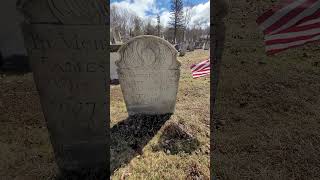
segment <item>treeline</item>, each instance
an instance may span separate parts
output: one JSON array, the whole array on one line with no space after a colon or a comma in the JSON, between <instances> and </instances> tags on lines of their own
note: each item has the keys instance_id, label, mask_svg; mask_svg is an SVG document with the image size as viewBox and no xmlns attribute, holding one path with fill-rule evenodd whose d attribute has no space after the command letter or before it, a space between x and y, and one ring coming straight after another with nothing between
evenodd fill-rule
<instances>
[{"instance_id":1,"label":"treeline","mask_svg":"<svg viewBox=\"0 0 320 180\"><path fill-rule=\"evenodd\" d=\"M124 41L136 36L143 35L153 35L161 37L173 43L177 43L185 41L197 41L201 39L206 38L210 31L209 27L204 27L205 22L200 20L196 21L191 24L191 20L192 16L191 11L191 7L183 9L183 4L182 0L171 0L170 18L170 22L163 27L161 20L161 16L158 14L153 17L154 19L150 17L144 19L138 16L135 12L129 11L127 9L116 6L111 6L110 19L111 27L119 31Z\"/></svg>"}]
</instances>

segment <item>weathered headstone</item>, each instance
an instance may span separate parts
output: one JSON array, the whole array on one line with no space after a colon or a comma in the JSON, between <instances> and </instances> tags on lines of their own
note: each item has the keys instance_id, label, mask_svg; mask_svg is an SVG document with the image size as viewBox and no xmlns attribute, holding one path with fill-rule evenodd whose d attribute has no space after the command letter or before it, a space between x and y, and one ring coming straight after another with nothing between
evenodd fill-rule
<instances>
[{"instance_id":1,"label":"weathered headstone","mask_svg":"<svg viewBox=\"0 0 320 180\"><path fill-rule=\"evenodd\" d=\"M117 67L115 62L119 60L120 58L120 56L118 52L110 52L110 79L113 80L117 80L119 79L117 71Z\"/></svg>"},{"instance_id":2,"label":"weathered headstone","mask_svg":"<svg viewBox=\"0 0 320 180\"><path fill-rule=\"evenodd\" d=\"M107 8L106 2L98 0L82 0L74 1L52 0L34 0L30 1L24 0L21 5L21 10L28 17L28 22L22 25L26 48L29 56L32 70L39 94L43 112L45 117L55 155L56 161L62 173L67 175L71 172L76 175L89 173L93 176L107 177L109 169L109 163L107 159L109 149L107 145L107 132L109 125L107 121L108 112L106 100L107 87L106 82L109 81L108 73L108 60L110 55L108 51L109 39L108 41L106 21L108 17L106 12ZM47 10L52 13L39 13L43 10Z\"/></svg>"},{"instance_id":3,"label":"weathered headstone","mask_svg":"<svg viewBox=\"0 0 320 180\"><path fill-rule=\"evenodd\" d=\"M115 80L119 79L118 76L116 68L117 69L115 62L118 60L119 60L119 54L116 52L111 52L110 55L110 78L111 80Z\"/></svg>"},{"instance_id":4,"label":"weathered headstone","mask_svg":"<svg viewBox=\"0 0 320 180\"><path fill-rule=\"evenodd\" d=\"M178 44L174 44L174 48L178 51L180 51L180 45Z\"/></svg>"},{"instance_id":5,"label":"weathered headstone","mask_svg":"<svg viewBox=\"0 0 320 180\"><path fill-rule=\"evenodd\" d=\"M210 48L210 41L208 41L204 44L204 48L202 49L206 50L209 50Z\"/></svg>"},{"instance_id":6,"label":"weathered headstone","mask_svg":"<svg viewBox=\"0 0 320 180\"><path fill-rule=\"evenodd\" d=\"M180 44L180 49L179 56L184 56L187 50L186 42L185 44L184 42Z\"/></svg>"},{"instance_id":7,"label":"weathered headstone","mask_svg":"<svg viewBox=\"0 0 320 180\"><path fill-rule=\"evenodd\" d=\"M110 44L110 79L111 81L120 79L118 78L117 67L115 63L120 57L118 52L117 52L121 46L123 44Z\"/></svg>"},{"instance_id":8,"label":"weathered headstone","mask_svg":"<svg viewBox=\"0 0 320 180\"><path fill-rule=\"evenodd\" d=\"M194 51L195 47L195 43L196 42L192 41L189 43L188 50L190 51Z\"/></svg>"},{"instance_id":9,"label":"weathered headstone","mask_svg":"<svg viewBox=\"0 0 320 180\"><path fill-rule=\"evenodd\" d=\"M205 43L206 42L200 42L200 49L204 49Z\"/></svg>"},{"instance_id":10,"label":"weathered headstone","mask_svg":"<svg viewBox=\"0 0 320 180\"><path fill-rule=\"evenodd\" d=\"M113 28L110 28L110 36L111 44L116 44L116 45L118 44L122 44L122 41L120 33L117 29Z\"/></svg>"},{"instance_id":11,"label":"weathered headstone","mask_svg":"<svg viewBox=\"0 0 320 180\"><path fill-rule=\"evenodd\" d=\"M120 60L116 62L118 68L119 80L129 115L140 114L146 114L150 115L174 113L175 106L180 74L180 63L177 59L177 51L170 43L158 37L145 35L143 36L139 36L132 39L122 46L119 51L120 55Z\"/></svg>"},{"instance_id":12,"label":"weathered headstone","mask_svg":"<svg viewBox=\"0 0 320 180\"><path fill-rule=\"evenodd\" d=\"M195 49L201 49L202 48L201 43L202 42L197 41L195 44Z\"/></svg>"}]
</instances>

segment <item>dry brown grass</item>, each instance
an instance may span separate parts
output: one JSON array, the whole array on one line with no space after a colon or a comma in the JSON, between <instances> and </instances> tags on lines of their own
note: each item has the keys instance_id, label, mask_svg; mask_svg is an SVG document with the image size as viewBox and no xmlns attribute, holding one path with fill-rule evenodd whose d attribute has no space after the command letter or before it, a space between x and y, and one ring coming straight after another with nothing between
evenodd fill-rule
<instances>
[{"instance_id":1,"label":"dry brown grass","mask_svg":"<svg viewBox=\"0 0 320 180\"><path fill-rule=\"evenodd\" d=\"M258 15L258 10L266 7L270 7L271 3L266 1L260 4L252 1L240 0L231 0L232 8L227 19L227 40L220 81L217 103L217 116L226 122L224 126L218 127L216 137L216 148L214 152L214 163L215 175L220 179L320 179L320 130L319 112L320 69L318 64L320 55L319 44L311 44L307 46L290 50L272 57L267 57L264 52L263 38L255 22Z\"/></svg>"}]
</instances>

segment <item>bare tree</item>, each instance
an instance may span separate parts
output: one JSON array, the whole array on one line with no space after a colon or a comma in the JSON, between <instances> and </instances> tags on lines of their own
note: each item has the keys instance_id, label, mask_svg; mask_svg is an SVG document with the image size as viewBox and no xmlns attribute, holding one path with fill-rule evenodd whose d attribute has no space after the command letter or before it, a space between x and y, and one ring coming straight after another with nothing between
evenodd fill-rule
<instances>
[{"instance_id":1,"label":"bare tree","mask_svg":"<svg viewBox=\"0 0 320 180\"><path fill-rule=\"evenodd\" d=\"M142 28L143 24L143 23L142 19L138 16L135 16L133 21L134 21L133 33L132 34L133 37L138 36L143 34Z\"/></svg>"},{"instance_id":2,"label":"bare tree","mask_svg":"<svg viewBox=\"0 0 320 180\"><path fill-rule=\"evenodd\" d=\"M190 29L189 25L190 25L192 14L192 9L194 6L193 2L192 4L190 0L186 0L185 3L185 9L184 24L185 22L184 26L185 28L184 35L184 39L186 39L186 37L188 33L188 32Z\"/></svg>"},{"instance_id":3,"label":"bare tree","mask_svg":"<svg viewBox=\"0 0 320 180\"><path fill-rule=\"evenodd\" d=\"M111 27L116 29L119 30L122 35L132 35L135 31L135 30L139 31L137 27L141 27L142 23L142 20L133 12L123 8L116 6L112 5L114 6L111 6L110 17L110 23Z\"/></svg>"},{"instance_id":4,"label":"bare tree","mask_svg":"<svg viewBox=\"0 0 320 180\"><path fill-rule=\"evenodd\" d=\"M150 18L149 17L146 21L144 29L144 34L147 35L155 35L156 33L156 27L153 26Z\"/></svg>"}]
</instances>

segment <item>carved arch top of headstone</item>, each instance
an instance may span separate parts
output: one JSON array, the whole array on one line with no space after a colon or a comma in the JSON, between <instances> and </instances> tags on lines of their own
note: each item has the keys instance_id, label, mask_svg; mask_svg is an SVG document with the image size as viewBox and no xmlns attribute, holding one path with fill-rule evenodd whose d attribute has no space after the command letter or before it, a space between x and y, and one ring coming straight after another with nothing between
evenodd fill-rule
<instances>
[{"instance_id":1,"label":"carved arch top of headstone","mask_svg":"<svg viewBox=\"0 0 320 180\"><path fill-rule=\"evenodd\" d=\"M108 15L108 5L106 1L102 0L17 0L17 8L26 18L30 23L35 24L39 23L42 24L53 24L76 25L99 25L106 24L109 18Z\"/></svg>"},{"instance_id":2,"label":"carved arch top of headstone","mask_svg":"<svg viewBox=\"0 0 320 180\"><path fill-rule=\"evenodd\" d=\"M125 44L120 48L118 52L119 52L121 56L120 60L116 62L117 66L122 69L146 69L144 68L153 69L169 69L174 70L179 68L182 64L176 58L178 53L176 49L170 43L163 39L155 36L145 35L141 35L143 36L138 36L132 39Z\"/></svg>"},{"instance_id":3,"label":"carved arch top of headstone","mask_svg":"<svg viewBox=\"0 0 320 180\"><path fill-rule=\"evenodd\" d=\"M139 36L129 41L119 49L120 59L116 63L118 67L117 73L118 72L120 84L126 105L127 109L129 115L138 114L161 114L174 113L180 75L180 63L177 59L178 52L176 50L170 43L158 37L145 35L143 36Z\"/></svg>"}]
</instances>

